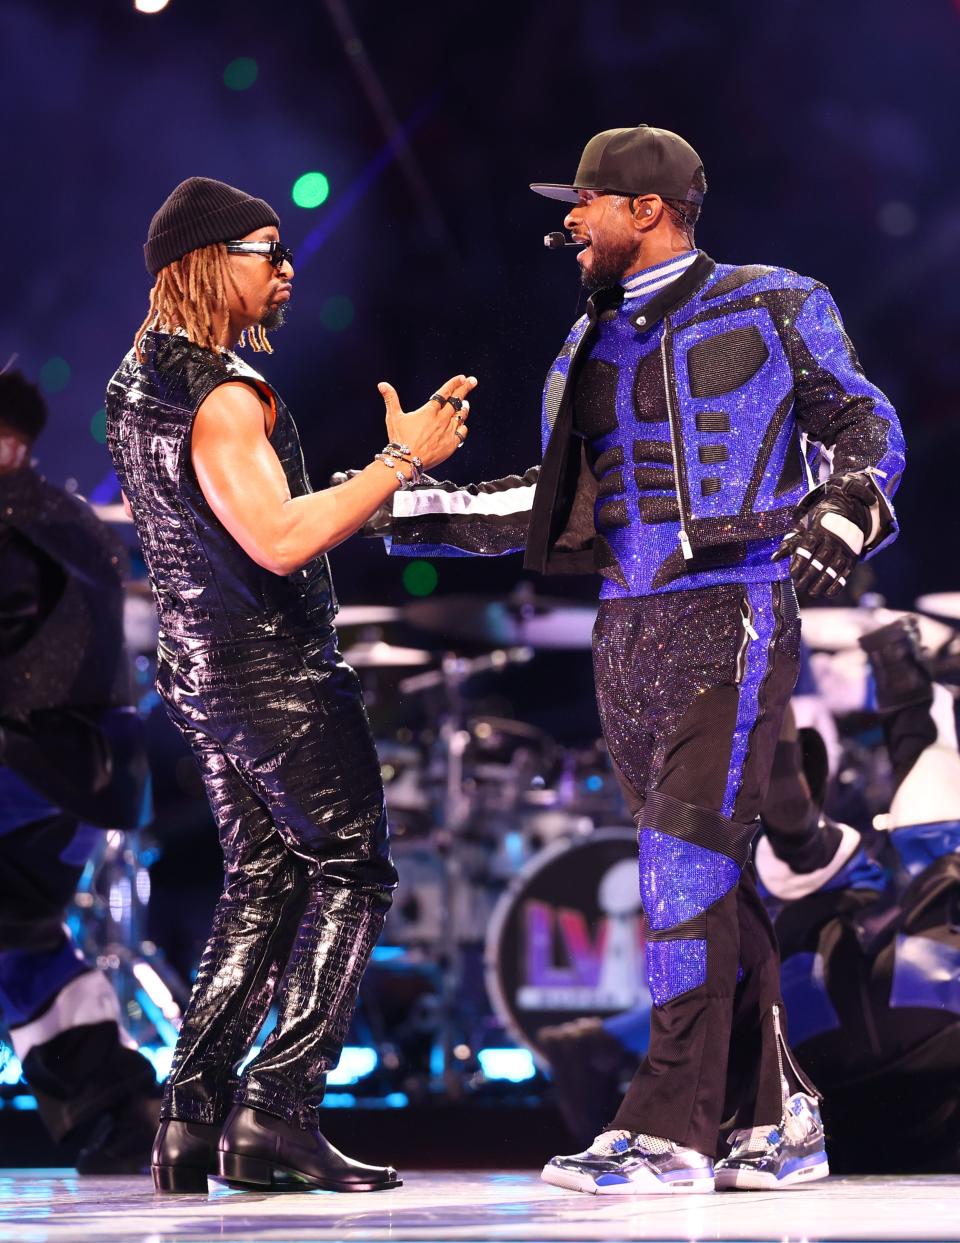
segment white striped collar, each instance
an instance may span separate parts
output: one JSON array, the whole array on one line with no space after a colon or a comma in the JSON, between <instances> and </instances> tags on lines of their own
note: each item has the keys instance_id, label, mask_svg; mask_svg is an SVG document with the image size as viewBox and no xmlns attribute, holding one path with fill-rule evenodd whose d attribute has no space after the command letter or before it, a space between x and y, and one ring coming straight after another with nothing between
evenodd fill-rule
<instances>
[{"instance_id":1,"label":"white striped collar","mask_svg":"<svg viewBox=\"0 0 960 1243\"><path fill-rule=\"evenodd\" d=\"M646 298L657 292L676 279L695 262L699 255L698 250L692 250L677 257L641 271L621 282L625 290L624 299Z\"/></svg>"}]
</instances>

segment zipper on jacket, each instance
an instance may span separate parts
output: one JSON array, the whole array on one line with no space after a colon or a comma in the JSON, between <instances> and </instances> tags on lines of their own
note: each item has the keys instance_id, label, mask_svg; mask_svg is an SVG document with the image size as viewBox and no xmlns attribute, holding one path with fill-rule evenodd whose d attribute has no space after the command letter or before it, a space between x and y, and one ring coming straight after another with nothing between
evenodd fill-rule
<instances>
[{"instance_id":1,"label":"zipper on jacket","mask_svg":"<svg viewBox=\"0 0 960 1243\"><path fill-rule=\"evenodd\" d=\"M759 634L753 625L754 613L750 600L749 595L745 592L743 597L741 614L743 627L749 638L755 641L759 640Z\"/></svg>"},{"instance_id":2,"label":"zipper on jacket","mask_svg":"<svg viewBox=\"0 0 960 1243\"><path fill-rule=\"evenodd\" d=\"M661 344L661 354L665 401L667 406L671 445L676 483L680 526L678 537L684 559L688 561L693 558L693 550L686 527L684 512L683 489L682 485L678 444L679 440L679 430L675 425L675 416L672 402L667 360L667 347L669 336L669 321L665 317Z\"/></svg>"},{"instance_id":3,"label":"zipper on jacket","mask_svg":"<svg viewBox=\"0 0 960 1243\"><path fill-rule=\"evenodd\" d=\"M745 593L741 605L740 614L743 633L737 656L735 681L738 686L742 681L745 672L746 656L749 640L759 640L759 635L753 624L753 610L748 597Z\"/></svg>"}]
</instances>

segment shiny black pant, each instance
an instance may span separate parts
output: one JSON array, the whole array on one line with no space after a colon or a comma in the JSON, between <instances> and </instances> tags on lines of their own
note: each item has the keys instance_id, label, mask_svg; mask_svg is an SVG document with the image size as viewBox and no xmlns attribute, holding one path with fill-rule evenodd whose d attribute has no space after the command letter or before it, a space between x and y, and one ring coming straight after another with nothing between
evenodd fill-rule
<instances>
[{"instance_id":1,"label":"shiny black pant","mask_svg":"<svg viewBox=\"0 0 960 1243\"><path fill-rule=\"evenodd\" d=\"M788 1058L780 992L778 951L773 930L756 890L748 852L767 787L781 720L796 680L799 654L799 616L793 588L789 582L716 586L601 604L594 632L594 661L598 703L605 738L639 831L641 893L648 925L647 968L653 1007L648 1050L612 1125L669 1139L714 1156L722 1120L737 1112L737 1126L778 1125L783 1108L779 1062Z\"/></svg>"},{"instance_id":2,"label":"shiny black pant","mask_svg":"<svg viewBox=\"0 0 960 1243\"><path fill-rule=\"evenodd\" d=\"M161 639L157 687L171 716L194 750L218 827L225 861L225 882L176 1049L163 1104L163 1117L219 1123L234 1099L305 1126L315 1122L315 1108L322 1100L326 1070L337 1062L355 1005L359 982L382 926L395 884L379 766L356 674L341 660L333 628L316 635L282 636L243 642L193 643ZM274 999L279 1013L276 1028L238 1083L234 1069L253 1042Z\"/></svg>"}]
</instances>

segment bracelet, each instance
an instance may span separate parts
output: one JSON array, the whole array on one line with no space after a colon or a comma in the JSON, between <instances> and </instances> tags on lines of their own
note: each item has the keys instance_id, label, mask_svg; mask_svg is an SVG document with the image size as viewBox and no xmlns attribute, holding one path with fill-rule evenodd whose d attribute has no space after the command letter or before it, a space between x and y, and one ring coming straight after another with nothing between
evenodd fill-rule
<instances>
[{"instance_id":1,"label":"bracelet","mask_svg":"<svg viewBox=\"0 0 960 1243\"><path fill-rule=\"evenodd\" d=\"M405 444L399 444L396 442L389 442L381 452L391 456L397 456L422 466L422 462L420 458L412 453L410 446Z\"/></svg>"},{"instance_id":2,"label":"bracelet","mask_svg":"<svg viewBox=\"0 0 960 1243\"><path fill-rule=\"evenodd\" d=\"M381 452L386 456L398 458L405 461L412 466L418 471L422 471L423 465L422 459L418 455L413 455L409 446L404 444L398 444L395 442L389 442Z\"/></svg>"},{"instance_id":3,"label":"bracelet","mask_svg":"<svg viewBox=\"0 0 960 1243\"><path fill-rule=\"evenodd\" d=\"M396 458L385 453L374 454L374 460L381 462L394 472L402 490L409 490L417 486L421 480L421 472L413 462L406 459ZM403 471L396 469L398 460L406 461L411 467L411 475L407 476Z\"/></svg>"},{"instance_id":4,"label":"bracelet","mask_svg":"<svg viewBox=\"0 0 960 1243\"><path fill-rule=\"evenodd\" d=\"M423 462L419 456L412 455L409 446L403 445L397 446L394 442L390 442L379 454L375 455L376 459L382 461L393 470L397 460L406 463L411 469L410 485L414 487L419 486L422 482Z\"/></svg>"}]
</instances>

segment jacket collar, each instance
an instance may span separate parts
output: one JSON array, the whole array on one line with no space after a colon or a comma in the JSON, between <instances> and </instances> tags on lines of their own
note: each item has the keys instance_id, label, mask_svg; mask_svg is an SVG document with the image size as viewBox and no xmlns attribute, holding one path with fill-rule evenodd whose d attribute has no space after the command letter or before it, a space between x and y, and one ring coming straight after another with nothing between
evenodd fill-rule
<instances>
[{"instance_id":1,"label":"jacket collar","mask_svg":"<svg viewBox=\"0 0 960 1243\"><path fill-rule=\"evenodd\" d=\"M624 289L622 285L619 284L597 290L588 298L586 312L591 325L595 324L600 317L606 313L619 307L624 299Z\"/></svg>"},{"instance_id":2,"label":"jacket collar","mask_svg":"<svg viewBox=\"0 0 960 1243\"><path fill-rule=\"evenodd\" d=\"M705 252L700 252L697 259L677 278L642 306L630 319L634 326L640 333L646 333L662 319L673 312L681 305L702 288L714 271L716 264Z\"/></svg>"},{"instance_id":3,"label":"jacket collar","mask_svg":"<svg viewBox=\"0 0 960 1243\"><path fill-rule=\"evenodd\" d=\"M698 258L700 252L694 248L675 254L671 257L651 266L641 269L621 278L619 282L625 289L625 296L630 299L637 298L639 307L641 301L649 301L653 294L681 276Z\"/></svg>"},{"instance_id":4,"label":"jacket collar","mask_svg":"<svg viewBox=\"0 0 960 1243\"><path fill-rule=\"evenodd\" d=\"M630 317L632 323L639 332L646 333L667 315L671 313L702 288L716 267L716 263L703 252L699 252L698 257L682 274L649 300ZM624 300L624 287L619 284L596 291L587 301L587 316L592 327L605 312L619 308Z\"/></svg>"}]
</instances>

